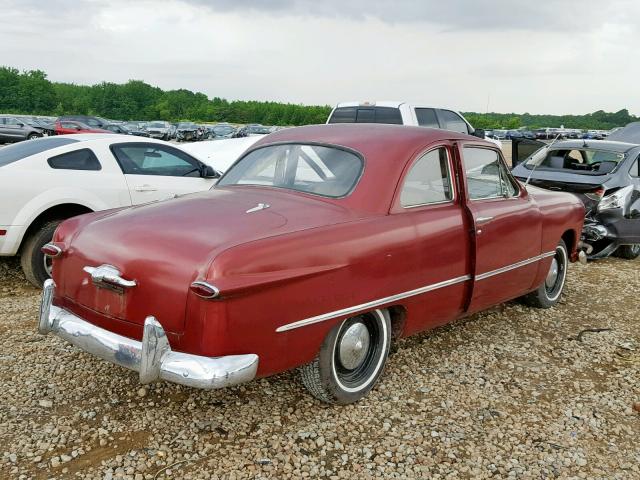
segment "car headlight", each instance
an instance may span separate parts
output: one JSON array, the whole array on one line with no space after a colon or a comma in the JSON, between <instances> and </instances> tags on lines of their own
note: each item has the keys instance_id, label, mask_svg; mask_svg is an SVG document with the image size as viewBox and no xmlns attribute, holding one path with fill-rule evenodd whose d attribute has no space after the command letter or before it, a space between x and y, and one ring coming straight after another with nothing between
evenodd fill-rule
<instances>
[{"instance_id":1,"label":"car headlight","mask_svg":"<svg viewBox=\"0 0 640 480\"><path fill-rule=\"evenodd\" d=\"M620 189L609 195L604 196L598 205L598 211L600 211L624 207L628 198L633 191L633 186L629 185Z\"/></svg>"}]
</instances>

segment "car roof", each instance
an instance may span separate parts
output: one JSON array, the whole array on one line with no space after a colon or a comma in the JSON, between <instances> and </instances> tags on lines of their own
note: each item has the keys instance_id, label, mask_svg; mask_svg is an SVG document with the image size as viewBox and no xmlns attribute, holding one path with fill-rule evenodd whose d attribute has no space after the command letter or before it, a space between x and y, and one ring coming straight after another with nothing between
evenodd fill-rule
<instances>
[{"instance_id":1,"label":"car roof","mask_svg":"<svg viewBox=\"0 0 640 480\"><path fill-rule=\"evenodd\" d=\"M336 108L351 107L361 107L365 108L370 107L382 107L399 108L405 104L412 108L435 108L443 110L448 110L456 112L458 111L449 107L442 107L424 103L413 103L402 101L397 101L378 100L374 101L353 101L339 102L336 106Z\"/></svg>"},{"instance_id":2,"label":"car roof","mask_svg":"<svg viewBox=\"0 0 640 480\"><path fill-rule=\"evenodd\" d=\"M570 149L592 149L613 151L615 152L624 153L638 146L637 144L607 140L599 140L586 139L582 140L567 140L555 142L550 148L551 150Z\"/></svg>"}]
</instances>

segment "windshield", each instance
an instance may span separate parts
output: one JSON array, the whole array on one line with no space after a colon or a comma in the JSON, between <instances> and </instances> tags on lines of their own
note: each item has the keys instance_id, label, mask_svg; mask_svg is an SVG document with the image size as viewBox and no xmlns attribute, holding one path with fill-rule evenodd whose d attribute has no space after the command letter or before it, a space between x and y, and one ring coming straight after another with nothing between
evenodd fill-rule
<instances>
[{"instance_id":1,"label":"windshield","mask_svg":"<svg viewBox=\"0 0 640 480\"><path fill-rule=\"evenodd\" d=\"M543 147L534 153L523 165L530 170L534 168L541 169L568 170L577 173L596 175L601 175L610 173L614 171L619 163L624 160L625 154L621 152L583 148L585 149L580 149L558 148L552 149Z\"/></svg>"},{"instance_id":2,"label":"windshield","mask_svg":"<svg viewBox=\"0 0 640 480\"><path fill-rule=\"evenodd\" d=\"M178 124L178 128L197 128L197 127L194 123L188 122L183 122Z\"/></svg>"},{"instance_id":3,"label":"windshield","mask_svg":"<svg viewBox=\"0 0 640 480\"><path fill-rule=\"evenodd\" d=\"M147 128L166 128L166 125L162 122L151 122L147 124Z\"/></svg>"},{"instance_id":4,"label":"windshield","mask_svg":"<svg viewBox=\"0 0 640 480\"><path fill-rule=\"evenodd\" d=\"M218 186L241 185L256 185L283 188L330 197L341 197L347 195L355 186L363 170L363 160L354 153L335 147L299 144L270 145L252 151L236 163L231 168L218 182Z\"/></svg>"},{"instance_id":5,"label":"windshield","mask_svg":"<svg viewBox=\"0 0 640 480\"><path fill-rule=\"evenodd\" d=\"M4 147L0 149L0 167L27 157L33 155L41 153L47 150L55 148L77 142L77 140L59 136L42 138L18 143Z\"/></svg>"}]
</instances>

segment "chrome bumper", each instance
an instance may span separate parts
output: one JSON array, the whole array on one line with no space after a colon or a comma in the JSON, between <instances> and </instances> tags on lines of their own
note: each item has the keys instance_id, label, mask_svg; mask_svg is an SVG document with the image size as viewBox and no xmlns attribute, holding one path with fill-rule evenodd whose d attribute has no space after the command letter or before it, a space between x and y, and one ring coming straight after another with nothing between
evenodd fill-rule
<instances>
[{"instance_id":1,"label":"chrome bumper","mask_svg":"<svg viewBox=\"0 0 640 480\"><path fill-rule=\"evenodd\" d=\"M47 280L44 285L38 329L41 334L45 335L51 332L83 350L112 363L139 372L140 382L144 384L159 380L163 380L188 386L205 389L217 389L239 384L252 380L256 375L258 364L258 356L254 354L234 355L219 357L206 357L172 351L163 328L153 316L146 317L141 342L114 333L94 325L64 309L51 305L55 286L53 280Z\"/></svg>"}]
</instances>

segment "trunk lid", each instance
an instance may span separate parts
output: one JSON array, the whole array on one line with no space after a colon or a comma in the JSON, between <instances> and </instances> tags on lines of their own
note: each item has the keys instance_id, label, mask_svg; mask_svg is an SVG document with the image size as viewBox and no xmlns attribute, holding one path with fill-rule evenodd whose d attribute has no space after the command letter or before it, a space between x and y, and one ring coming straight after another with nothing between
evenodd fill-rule
<instances>
[{"instance_id":1,"label":"trunk lid","mask_svg":"<svg viewBox=\"0 0 640 480\"><path fill-rule=\"evenodd\" d=\"M575 194L584 204L587 214L596 208L605 190L604 182L609 179L609 175L584 175L559 171L552 171L536 170L528 184L549 190L567 192ZM519 179L525 182L527 179L518 175Z\"/></svg>"},{"instance_id":2,"label":"trunk lid","mask_svg":"<svg viewBox=\"0 0 640 480\"><path fill-rule=\"evenodd\" d=\"M217 253L235 245L290 232L357 219L358 215L332 202L282 190L234 186L186 196L176 199L116 211L98 217L80 229L67 247L68 254L58 264L54 276L57 284L58 294L103 316L142 325L147 315L154 315L168 332L179 333L183 331L190 284L195 280L204 278L210 263ZM124 279L136 281L137 285L119 292L97 286L83 268L111 265L117 268Z\"/></svg>"}]
</instances>

